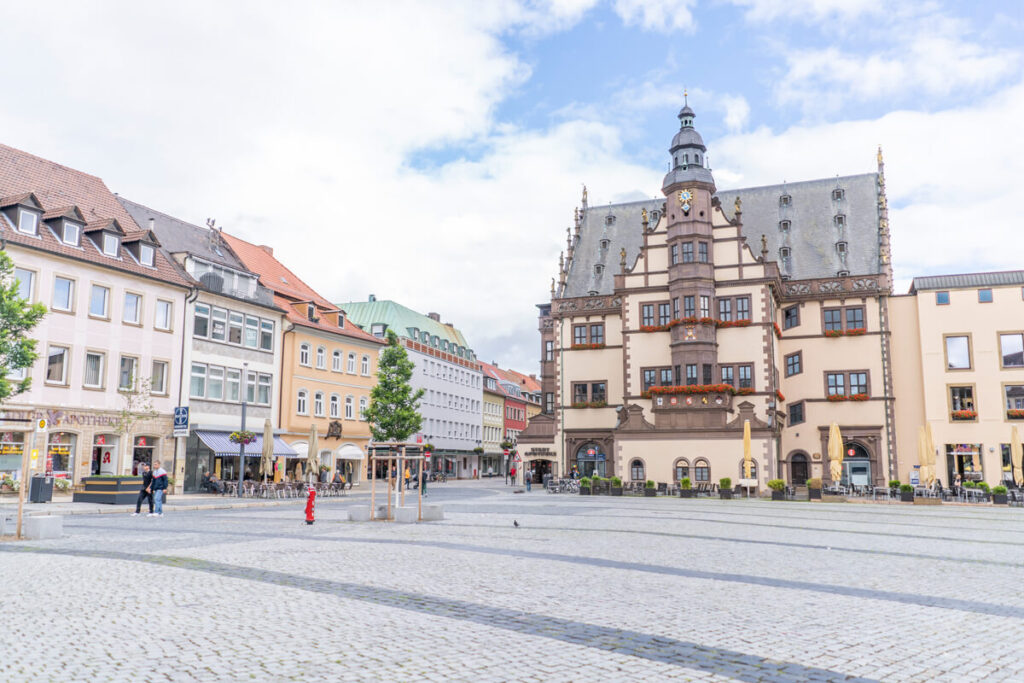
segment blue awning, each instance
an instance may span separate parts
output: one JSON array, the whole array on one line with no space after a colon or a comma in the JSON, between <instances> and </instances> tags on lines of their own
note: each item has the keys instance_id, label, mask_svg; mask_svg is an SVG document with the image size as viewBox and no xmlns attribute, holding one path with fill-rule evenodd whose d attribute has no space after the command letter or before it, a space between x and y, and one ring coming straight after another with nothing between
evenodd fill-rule
<instances>
[{"instance_id":1,"label":"blue awning","mask_svg":"<svg viewBox=\"0 0 1024 683\"><path fill-rule=\"evenodd\" d=\"M239 444L231 442L229 438L230 432L222 431L196 430L196 436L219 457L237 457L239 450ZM274 457L300 457L298 453L279 437L274 436ZM246 445L244 452L247 457L262 457L263 445L263 434L256 433L256 440Z\"/></svg>"}]
</instances>

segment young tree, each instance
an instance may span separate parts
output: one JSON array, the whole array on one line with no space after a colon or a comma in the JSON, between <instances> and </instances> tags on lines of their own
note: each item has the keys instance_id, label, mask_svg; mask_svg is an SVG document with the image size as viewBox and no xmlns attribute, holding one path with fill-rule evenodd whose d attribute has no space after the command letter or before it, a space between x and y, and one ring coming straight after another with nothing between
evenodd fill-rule
<instances>
[{"instance_id":1,"label":"young tree","mask_svg":"<svg viewBox=\"0 0 1024 683\"><path fill-rule=\"evenodd\" d=\"M31 338L27 335L38 323L46 313L46 307L41 304L31 304L20 296L19 284L14 275L14 264L6 252L0 249L0 404L11 396L19 394L29 389L31 378L27 377L19 381L10 381L7 376L14 371L29 368L38 357L36 350L37 340Z\"/></svg>"},{"instance_id":2,"label":"young tree","mask_svg":"<svg viewBox=\"0 0 1024 683\"><path fill-rule=\"evenodd\" d=\"M422 419L418 411L418 402L424 392L422 388L414 392L409 382L415 366L408 358L407 353L394 331L389 330L387 334L388 344L381 355L378 365L377 384L371 391L371 401L366 413L366 418L370 425L373 438L376 442L404 441L421 428Z\"/></svg>"}]
</instances>

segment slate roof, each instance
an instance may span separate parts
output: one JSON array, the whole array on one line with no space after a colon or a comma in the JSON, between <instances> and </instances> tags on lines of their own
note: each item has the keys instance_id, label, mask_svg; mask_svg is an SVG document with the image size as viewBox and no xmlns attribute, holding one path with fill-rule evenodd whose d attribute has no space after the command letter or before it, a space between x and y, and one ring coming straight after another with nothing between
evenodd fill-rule
<instances>
[{"instance_id":1,"label":"slate roof","mask_svg":"<svg viewBox=\"0 0 1024 683\"><path fill-rule=\"evenodd\" d=\"M219 232L208 227L195 225L122 197L117 198L139 227L148 229L150 218L154 219L154 229L163 247L171 254L186 253L191 254L206 261L243 271L248 270L230 248L226 248Z\"/></svg>"},{"instance_id":2,"label":"slate roof","mask_svg":"<svg viewBox=\"0 0 1024 683\"><path fill-rule=\"evenodd\" d=\"M0 144L0 197L8 198L33 194L42 207L46 218L70 213L73 217L72 207L76 208L88 226L101 226L115 220L125 232L125 242L145 233L100 178ZM64 245L43 222L39 227L39 238L17 232L5 217L0 217L0 233L7 242L45 251L108 268L185 287L194 286L195 282L158 249L156 253L153 268L140 264L122 244L118 259L103 254L88 237L83 235L80 247Z\"/></svg>"},{"instance_id":3,"label":"slate roof","mask_svg":"<svg viewBox=\"0 0 1024 683\"><path fill-rule=\"evenodd\" d=\"M261 284L275 291L274 301L277 306L284 310L289 321L297 325L320 330L378 344L386 343L359 328L346 314L343 329L337 325L335 316L322 315L329 311L336 311L337 307L310 287L262 246L253 244L227 233L222 233L223 238L249 271L259 274ZM311 320L294 306L299 302L312 302L317 308L318 313L316 321Z\"/></svg>"},{"instance_id":4,"label":"slate roof","mask_svg":"<svg viewBox=\"0 0 1024 683\"><path fill-rule=\"evenodd\" d=\"M392 300L377 300L371 301L340 303L336 305L346 311L350 319L369 332L373 323L383 323L393 330L401 337L409 338L409 328L426 331L431 335L471 350L462 333L454 327L434 320L423 314L419 313Z\"/></svg>"},{"instance_id":5,"label":"slate roof","mask_svg":"<svg viewBox=\"0 0 1024 683\"><path fill-rule=\"evenodd\" d=\"M733 217L735 197L741 198L743 231L756 255L760 253L760 235L766 236L769 260L779 261L781 247L790 247L790 269L779 268L793 280L832 277L842 270L849 271L851 276L881 273L879 258L877 173L858 175L747 188L719 190L715 195L720 198L726 216ZM642 244L641 210L646 208L653 226L655 213L660 214L665 198L657 198L617 204L589 206L583 213L580 240L576 247L562 298L613 293L613 276L619 272L620 249L627 249L627 267L632 267L639 255ZM836 247L838 240L847 242L847 254L844 262ZM838 229L834 224L835 214L845 215L846 226ZM833 200L832 191L838 187L844 190L843 200ZM779 223L783 220L791 221L788 235L780 231ZM789 206L780 206L779 197L786 194L792 198ZM596 264L605 266L599 275L595 269ZM601 247L602 240L608 240L607 247Z\"/></svg>"},{"instance_id":6,"label":"slate roof","mask_svg":"<svg viewBox=\"0 0 1024 683\"><path fill-rule=\"evenodd\" d=\"M1024 285L1024 271L1007 271L915 277L910 288L910 293L925 290L932 290L966 288L1010 286Z\"/></svg>"}]
</instances>

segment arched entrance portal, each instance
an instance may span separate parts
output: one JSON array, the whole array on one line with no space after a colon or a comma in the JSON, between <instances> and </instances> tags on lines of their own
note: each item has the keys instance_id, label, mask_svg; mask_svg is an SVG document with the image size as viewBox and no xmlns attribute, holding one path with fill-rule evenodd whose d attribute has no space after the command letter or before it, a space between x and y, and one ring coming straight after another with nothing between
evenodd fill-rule
<instances>
[{"instance_id":1,"label":"arched entrance portal","mask_svg":"<svg viewBox=\"0 0 1024 683\"><path fill-rule=\"evenodd\" d=\"M577 449L576 456L576 461L580 476L585 476L590 477L595 476L606 477L606 456L600 444L590 442L582 445Z\"/></svg>"},{"instance_id":2,"label":"arched entrance portal","mask_svg":"<svg viewBox=\"0 0 1024 683\"><path fill-rule=\"evenodd\" d=\"M803 453L794 453L790 459L790 483L794 486L804 486L809 478L809 467L807 455Z\"/></svg>"},{"instance_id":3,"label":"arched entrance portal","mask_svg":"<svg viewBox=\"0 0 1024 683\"><path fill-rule=\"evenodd\" d=\"M871 469L870 454L863 445L855 441L844 442L844 454L842 480L842 486L869 486L871 481Z\"/></svg>"}]
</instances>

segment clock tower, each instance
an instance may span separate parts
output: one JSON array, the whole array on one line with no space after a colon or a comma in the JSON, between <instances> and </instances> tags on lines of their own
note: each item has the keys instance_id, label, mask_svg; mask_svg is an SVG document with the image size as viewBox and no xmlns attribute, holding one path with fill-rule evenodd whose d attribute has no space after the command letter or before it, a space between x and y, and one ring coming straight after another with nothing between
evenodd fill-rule
<instances>
[{"instance_id":1,"label":"clock tower","mask_svg":"<svg viewBox=\"0 0 1024 683\"><path fill-rule=\"evenodd\" d=\"M675 317L685 321L671 329L671 343L673 370L677 384L716 384L717 344L714 320L716 316L711 215L713 195L716 189L712 175L706 164L706 148L700 135L693 127L694 112L687 103L678 114L680 129L673 138L669 151L671 155L671 169L664 178L663 192L666 197L668 268L669 290Z\"/></svg>"}]
</instances>

